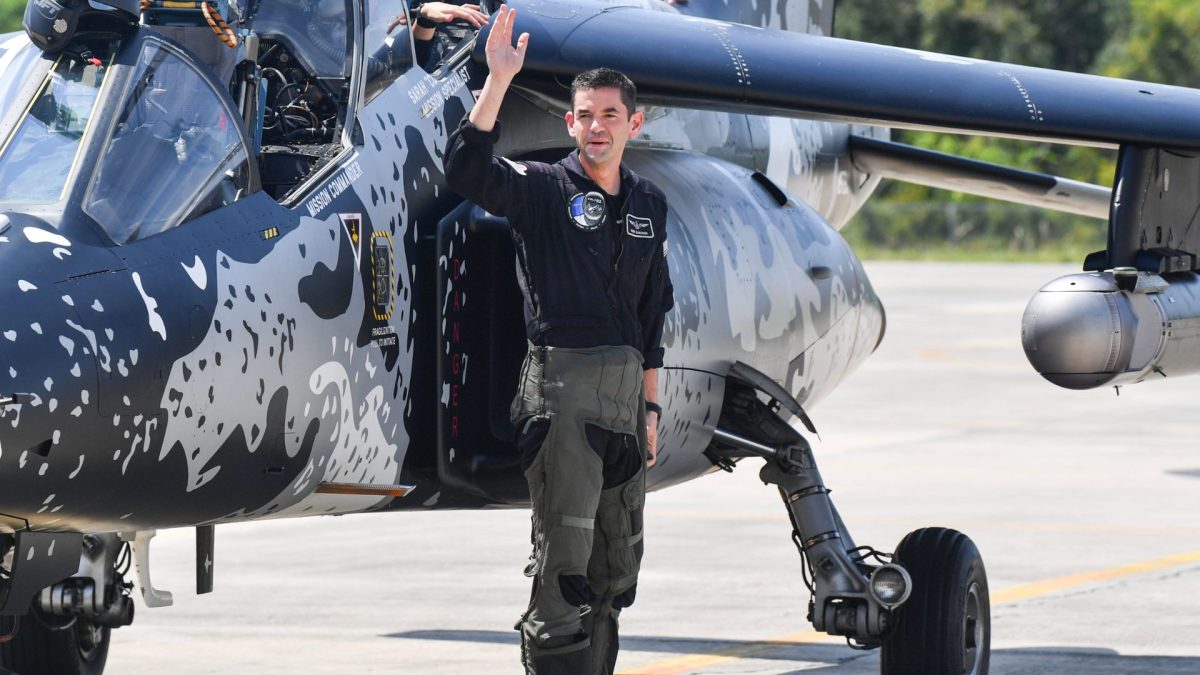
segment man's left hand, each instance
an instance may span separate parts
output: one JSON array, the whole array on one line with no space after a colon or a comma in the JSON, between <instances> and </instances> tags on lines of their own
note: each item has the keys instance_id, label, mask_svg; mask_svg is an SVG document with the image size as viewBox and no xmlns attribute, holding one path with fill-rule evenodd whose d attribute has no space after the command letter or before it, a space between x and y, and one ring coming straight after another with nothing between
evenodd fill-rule
<instances>
[{"instance_id":1,"label":"man's left hand","mask_svg":"<svg viewBox=\"0 0 1200 675\"><path fill-rule=\"evenodd\" d=\"M657 456L657 432L659 417L657 412L647 412L646 416L647 426L647 454L646 467L649 468L655 465Z\"/></svg>"}]
</instances>

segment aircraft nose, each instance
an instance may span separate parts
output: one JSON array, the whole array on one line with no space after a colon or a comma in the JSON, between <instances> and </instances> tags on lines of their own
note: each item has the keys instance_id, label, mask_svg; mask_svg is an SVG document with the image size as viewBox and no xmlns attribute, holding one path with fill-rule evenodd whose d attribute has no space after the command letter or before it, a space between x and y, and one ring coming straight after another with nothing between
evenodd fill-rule
<instances>
[{"instance_id":1,"label":"aircraft nose","mask_svg":"<svg viewBox=\"0 0 1200 675\"><path fill-rule=\"evenodd\" d=\"M71 327L80 325L64 294L58 293L55 285L28 273L15 279L6 273L0 303L4 310L0 315L0 416L0 511L11 513L29 505L20 497L15 504L9 500L26 491L47 474L61 447L71 439L86 411L91 412L96 382L90 349L83 337ZM94 421L94 412L87 416Z\"/></svg>"},{"instance_id":2,"label":"aircraft nose","mask_svg":"<svg viewBox=\"0 0 1200 675\"><path fill-rule=\"evenodd\" d=\"M54 508L50 481L59 474L65 479L78 465L90 426L93 433L98 420L95 411L97 377L94 363L95 341L88 336L76 310L75 279L107 256L90 254L39 220L17 220L5 215L0 237L0 366L0 512L25 516L45 506L47 514Z\"/></svg>"}]
</instances>

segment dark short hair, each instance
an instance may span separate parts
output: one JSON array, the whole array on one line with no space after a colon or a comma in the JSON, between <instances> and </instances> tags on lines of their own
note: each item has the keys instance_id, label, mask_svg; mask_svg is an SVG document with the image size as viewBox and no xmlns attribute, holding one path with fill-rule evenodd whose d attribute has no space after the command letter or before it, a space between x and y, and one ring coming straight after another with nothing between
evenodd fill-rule
<instances>
[{"instance_id":1,"label":"dark short hair","mask_svg":"<svg viewBox=\"0 0 1200 675\"><path fill-rule=\"evenodd\" d=\"M627 107L628 114L632 115L636 109L636 86L627 76L616 70L609 68L597 68L582 73L576 76L571 85L571 104L573 109L576 93L580 90L593 90L603 88L615 88L619 90L623 104Z\"/></svg>"}]
</instances>

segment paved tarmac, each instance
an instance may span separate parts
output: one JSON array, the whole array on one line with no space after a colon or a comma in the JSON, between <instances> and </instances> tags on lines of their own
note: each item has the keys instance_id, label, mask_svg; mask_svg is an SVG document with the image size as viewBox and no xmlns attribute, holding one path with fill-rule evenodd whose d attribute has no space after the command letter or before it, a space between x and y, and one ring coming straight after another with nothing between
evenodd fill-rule
<instances>
[{"instance_id":1,"label":"paved tarmac","mask_svg":"<svg viewBox=\"0 0 1200 675\"><path fill-rule=\"evenodd\" d=\"M1026 363L1018 336L1024 304L1040 285L1073 268L1042 265L868 263L867 269L888 310L888 333L878 352L831 397L810 411L823 439L813 444L826 482L857 541L890 550L907 531L930 524L958 528L978 542L989 572L993 606L992 674L1200 674L1200 432L1200 379L1165 380L1114 390L1071 392L1045 383ZM276 673L519 673L514 622L529 596L521 568L528 552L528 513L512 511L353 516L219 527L215 594L194 597L191 531L165 532L155 541L153 581L177 594L174 608L139 610L135 625L115 632L108 672L120 674ZM618 671L638 674L818 672L840 675L878 673L878 653L854 651L813 633L805 621L807 596L783 507L749 461L733 475L719 473L650 496L647 507L647 552L637 604L622 616L623 646Z\"/></svg>"}]
</instances>

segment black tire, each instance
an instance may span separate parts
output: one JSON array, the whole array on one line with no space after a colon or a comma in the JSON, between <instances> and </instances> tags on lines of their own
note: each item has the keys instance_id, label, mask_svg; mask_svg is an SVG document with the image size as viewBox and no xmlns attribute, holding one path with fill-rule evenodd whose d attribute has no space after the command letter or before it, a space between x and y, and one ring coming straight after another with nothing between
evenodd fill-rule
<instances>
[{"instance_id":1,"label":"black tire","mask_svg":"<svg viewBox=\"0 0 1200 675\"><path fill-rule=\"evenodd\" d=\"M102 675L110 643L110 628L102 627L81 618L66 620L42 615L38 610L33 609L15 620L19 622L18 632L11 642L0 645L0 674L7 670L20 675ZM11 628L12 617L2 617L0 621L0 633L7 633Z\"/></svg>"},{"instance_id":2,"label":"black tire","mask_svg":"<svg viewBox=\"0 0 1200 675\"><path fill-rule=\"evenodd\" d=\"M945 528L925 528L910 533L899 543L894 559L903 565L912 577L912 594L894 617L898 622L884 639L881 657L882 675L987 675L990 653L990 607L986 574L982 559L974 543L965 534Z\"/></svg>"}]
</instances>

